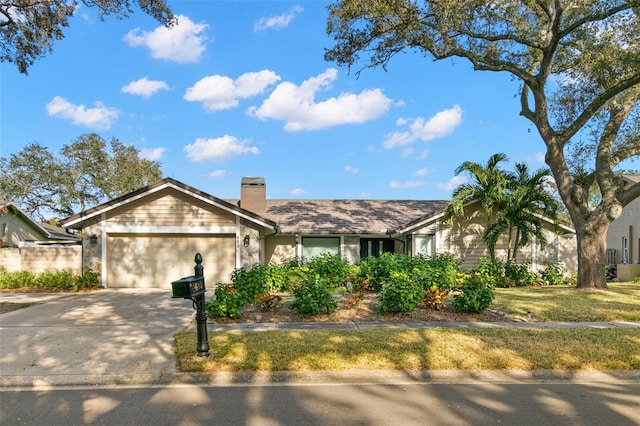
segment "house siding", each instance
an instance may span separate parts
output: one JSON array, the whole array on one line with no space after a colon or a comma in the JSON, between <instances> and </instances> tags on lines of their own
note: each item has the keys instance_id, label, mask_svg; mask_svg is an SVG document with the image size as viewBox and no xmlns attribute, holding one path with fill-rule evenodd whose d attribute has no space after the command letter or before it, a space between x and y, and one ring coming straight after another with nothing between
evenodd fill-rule
<instances>
[{"instance_id":1,"label":"house siding","mask_svg":"<svg viewBox=\"0 0 640 426\"><path fill-rule=\"evenodd\" d=\"M282 264L285 260L297 257L296 256L296 237L293 235L277 235L266 237L264 250L265 250L264 262L267 263Z\"/></svg>"},{"instance_id":2,"label":"house siding","mask_svg":"<svg viewBox=\"0 0 640 426\"><path fill-rule=\"evenodd\" d=\"M628 250L628 258L626 263L633 264L640 264L640 198L637 198L627 205L623 210L620 217L610 224L607 234L607 249L616 249L615 258L617 264L621 264L625 263L623 257L623 238L627 238Z\"/></svg>"}]
</instances>

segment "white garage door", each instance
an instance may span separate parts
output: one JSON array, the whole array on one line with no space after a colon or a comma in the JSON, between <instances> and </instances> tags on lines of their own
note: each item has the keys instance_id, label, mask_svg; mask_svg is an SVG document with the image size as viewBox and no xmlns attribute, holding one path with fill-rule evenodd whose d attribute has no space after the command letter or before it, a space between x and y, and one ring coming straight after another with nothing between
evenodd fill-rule
<instances>
[{"instance_id":1,"label":"white garage door","mask_svg":"<svg viewBox=\"0 0 640 426\"><path fill-rule=\"evenodd\" d=\"M170 289L172 281L194 274L194 257L197 252L202 253L205 280L206 286L212 289L217 282L230 282L229 277L235 266L235 237L231 235L136 234L110 234L107 239L107 287L164 288Z\"/></svg>"}]
</instances>

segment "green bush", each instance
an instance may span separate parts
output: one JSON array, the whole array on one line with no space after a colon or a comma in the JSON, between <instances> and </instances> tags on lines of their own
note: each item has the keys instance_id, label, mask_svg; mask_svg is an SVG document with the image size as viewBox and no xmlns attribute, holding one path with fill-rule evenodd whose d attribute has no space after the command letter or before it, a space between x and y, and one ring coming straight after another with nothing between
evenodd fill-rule
<instances>
[{"instance_id":1,"label":"green bush","mask_svg":"<svg viewBox=\"0 0 640 426\"><path fill-rule=\"evenodd\" d=\"M414 280L417 280L426 292L435 286L438 290L447 291L456 287L456 278L459 271L459 262L451 254L441 254L439 255L424 257L420 256L413 258L405 256L410 259L413 259L412 266L408 271L412 276Z\"/></svg>"},{"instance_id":2,"label":"green bush","mask_svg":"<svg viewBox=\"0 0 640 426\"><path fill-rule=\"evenodd\" d=\"M320 279L319 274L307 274L300 283L296 284L293 289L294 301L290 304L291 308L301 315L315 315L323 313L331 314L337 307L337 302L332 298L331 290L327 282Z\"/></svg>"},{"instance_id":3,"label":"green bush","mask_svg":"<svg viewBox=\"0 0 640 426\"><path fill-rule=\"evenodd\" d=\"M542 281L545 285L558 285L565 284L566 280L563 273L563 268L559 264L554 262L546 264L544 269L539 273Z\"/></svg>"},{"instance_id":4,"label":"green bush","mask_svg":"<svg viewBox=\"0 0 640 426\"><path fill-rule=\"evenodd\" d=\"M308 261L305 265L308 269L311 275L317 275L321 281L326 282L331 288L336 289L346 284L347 280L347 276L350 270L349 262L338 254L323 253Z\"/></svg>"},{"instance_id":5,"label":"green bush","mask_svg":"<svg viewBox=\"0 0 640 426\"><path fill-rule=\"evenodd\" d=\"M43 272L37 275L36 280L35 286L38 287L47 289L70 290L74 288L74 276L69 271L63 270L59 270L54 272Z\"/></svg>"},{"instance_id":6,"label":"green bush","mask_svg":"<svg viewBox=\"0 0 640 426\"><path fill-rule=\"evenodd\" d=\"M494 291L490 284L485 281L481 275L473 273L465 276L461 286L454 294L452 304L455 310L470 312L481 312L489 307L493 301L494 297Z\"/></svg>"},{"instance_id":7,"label":"green bush","mask_svg":"<svg viewBox=\"0 0 640 426\"><path fill-rule=\"evenodd\" d=\"M535 273L531 272L529 263L523 263L519 264L514 261L510 260L505 265L504 269L506 278L512 282L517 286L530 286L536 283L536 279L537 277Z\"/></svg>"},{"instance_id":8,"label":"green bush","mask_svg":"<svg viewBox=\"0 0 640 426\"><path fill-rule=\"evenodd\" d=\"M26 287L36 287L37 285L36 275L29 271L22 271L8 272L3 269L0 275L0 288L9 289L21 288Z\"/></svg>"},{"instance_id":9,"label":"green bush","mask_svg":"<svg viewBox=\"0 0 640 426\"><path fill-rule=\"evenodd\" d=\"M487 257L481 257L477 266L471 272L481 277L481 279L494 288L499 287L501 288L508 287L508 281L505 275L503 263L493 260Z\"/></svg>"},{"instance_id":10,"label":"green bush","mask_svg":"<svg viewBox=\"0 0 640 426\"><path fill-rule=\"evenodd\" d=\"M221 318L226 317L234 319L240 318L242 310L246 302L241 293L232 285L218 283L215 288L214 293L214 298L205 303L205 309L209 315L215 318Z\"/></svg>"},{"instance_id":11,"label":"green bush","mask_svg":"<svg viewBox=\"0 0 640 426\"><path fill-rule=\"evenodd\" d=\"M377 257L371 256L361 260L360 265L360 273L363 280L367 280L369 284L374 292L380 292L384 284L390 280L391 274L393 272L398 272L399 266L398 266L396 257L390 253L384 253Z\"/></svg>"},{"instance_id":12,"label":"green bush","mask_svg":"<svg viewBox=\"0 0 640 426\"><path fill-rule=\"evenodd\" d=\"M425 294L425 291L420 283L413 280L406 274L394 272L391 276L388 283L384 284L380 293L378 307L378 312L382 314L392 312L407 313L413 311L422 300Z\"/></svg>"}]
</instances>

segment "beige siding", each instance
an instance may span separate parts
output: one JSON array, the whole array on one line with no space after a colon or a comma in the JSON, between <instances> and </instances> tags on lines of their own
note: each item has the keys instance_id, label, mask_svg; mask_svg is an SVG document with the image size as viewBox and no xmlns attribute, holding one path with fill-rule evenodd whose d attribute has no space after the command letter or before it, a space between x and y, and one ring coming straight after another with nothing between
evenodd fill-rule
<instances>
[{"instance_id":1,"label":"beige siding","mask_svg":"<svg viewBox=\"0 0 640 426\"><path fill-rule=\"evenodd\" d=\"M288 259L296 257L296 243L295 236L270 236L265 239L265 263L272 263L279 264Z\"/></svg>"},{"instance_id":2,"label":"beige siding","mask_svg":"<svg viewBox=\"0 0 640 426\"><path fill-rule=\"evenodd\" d=\"M620 217L611 223L607 233L607 249L616 249L616 261L618 264L623 263L623 237L627 238L629 254L628 263L636 264L640 262L640 198L637 198L625 207Z\"/></svg>"},{"instance_id":3,"label":"beige siding","mask_svg":"<svg viewBox=\"0 0 640 426\"><path fill-rule=\"evenodd\" d=\"M138 226L157 226L204 227L235 226L235 216L229 212L213 207L209 204L188 196L172 189L166 189L110 211L107 218L107 226L126 226L132 228Z\"/></svg>"},{"instance_id":4,"label":"beige siding","mask_svg":"<svg viewBox=\"0 0 640 426\"><path fill-rule=\"evenodd\" d=\"M18 248L0 248L0 268L5 268L9 272L15 272L21 270L21 261L20 252Z\"/></svg>"},{"instance_id":5,"label":"beige siding","mask_svg":"<svg viewBox=\"0 0 640 426\"><path fill-rule=\"evenodd\" d=\"M229 282L229 277L235 266L235 236L186 234L182 235L169 235L153 234L149 235L133 234L114 234L107 237L107 287L163 288L170 289L172 281L194 274L194 256L198 251L203 257L204 274L207 287L212 291L217 282Z\"/></svg>"},{"instance_id":6,"label":"beige siding","mask_svg":"<svg viewBox=\"0 0 640 426\"><path fill-rule=\"evenodd\" d=\"M27 246L20 249L21 257L21 269L37 273L48 271L63 270L67 270L75 274L82 274L82 246Z\"/></svg>"}]
</instances>

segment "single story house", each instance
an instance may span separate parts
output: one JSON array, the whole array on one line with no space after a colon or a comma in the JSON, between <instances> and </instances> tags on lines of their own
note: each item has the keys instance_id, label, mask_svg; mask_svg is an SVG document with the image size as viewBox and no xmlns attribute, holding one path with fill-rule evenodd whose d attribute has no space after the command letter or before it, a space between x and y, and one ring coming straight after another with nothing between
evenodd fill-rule
<instances>
[{"instance_id":1,"label":"single story house","mask_svg":"<svg viewBox=\"0 0 640 426\"><path fill-rule=\"evenodd\" d=\"M0 202L0 266L9 271L27 270L36 273L58 269L67 269L77 273L81 272L80 254L82 249L80 245L81 240L78 236L68 233L65 229L47 224L37 222L13 203Z\"/></svg>"},{"instance_id":2,"label":"single story house","mask_svg":"<svg viewBox=\"0 0 640 426\"><path fill-rule=\"evenodd\" d=\"M449 222L444 220L444 211L449 202L445 200L294 200L267 199L264 178L242 178L239 200L223 200L170 178L165 179L64 219L62 226L83 231L83 266L100 272L104 287L170 287L170 282L193 273L194 254L199 251L203 257L204 274L210 286L218 282L229 282L230 274L237 268L249 268L258 263L278 263L291 258L310 258L323 252L337 253L353 263L365 257L385 252L429 255L449 253L463 260L462 268L471 269L479 257L489 255L481 236L486 222L478 207L470 206L466 217ZM518 251L518 260L531 262L534 268L551 261L563 263L570 273L577 268L574 231L571 227L546 220L549 245L544 250L535 244ZM497 257L505 256L506 244L499 244L496 250Z\"/></svg>"},{"instance_id":3,"label":"single story house","mask_svg":"<svg viewBox=\"0 0 640 426\"><path fill-rule=\"evenodd\" d=\"M607 263L617 264L617 269L618 279L622 281L629 281L640 276L640 198L636 198L623 209L621 216L612 222L607 233ZM640 183L640 175L624 175L625 188Z\"/></svg>"}]
</instances>

